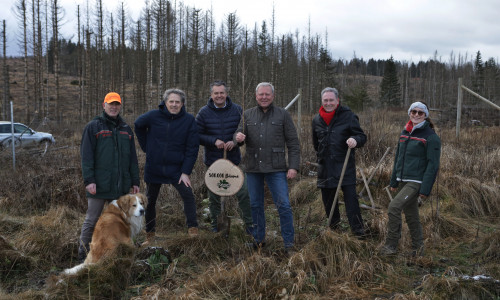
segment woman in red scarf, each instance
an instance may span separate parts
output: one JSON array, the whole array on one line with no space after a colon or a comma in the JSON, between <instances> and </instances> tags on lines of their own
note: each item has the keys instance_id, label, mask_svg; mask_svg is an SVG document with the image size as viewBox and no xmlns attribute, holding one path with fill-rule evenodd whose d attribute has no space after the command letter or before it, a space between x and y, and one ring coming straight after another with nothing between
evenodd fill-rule
<instances>
[{"instance_id":1,"label":"woman in red scarf","mask_svg":"<svg viewBox=\"0 0 500 300\"><path fill-rule=\"evenodd\" d=\"M422 101L412 103L408 111L409 120L400 134L389 188L394 192L399 189L398 193L390 203L388 210L388 230L385 244L380 250L380 255L391 255L396 254L399 240L401 236L402 212L404 213L411 237L412 256L424 256L423 232L418 209L420 202L429 195L436 178L440 162L441 142L434 130L434 125L430 119L427 105Z\"/></svg>"}]
</instances>

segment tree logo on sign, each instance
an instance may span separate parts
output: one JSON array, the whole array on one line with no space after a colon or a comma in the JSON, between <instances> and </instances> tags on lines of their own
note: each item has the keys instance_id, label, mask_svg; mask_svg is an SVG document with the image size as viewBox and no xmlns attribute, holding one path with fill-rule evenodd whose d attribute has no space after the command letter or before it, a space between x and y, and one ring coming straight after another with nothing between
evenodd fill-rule
<instances>
[{"instance_id":1,"label":"tree logo on sign","mask_svg":"<svg viewBox=\"0 0 500 300\"><path fill-rule=\"evenodd\" d=\"M227 190L231 185L231 184L224 179L222 181L221 179L217 185L219 189L220 188Z\"/></svg>"}]
</instances>

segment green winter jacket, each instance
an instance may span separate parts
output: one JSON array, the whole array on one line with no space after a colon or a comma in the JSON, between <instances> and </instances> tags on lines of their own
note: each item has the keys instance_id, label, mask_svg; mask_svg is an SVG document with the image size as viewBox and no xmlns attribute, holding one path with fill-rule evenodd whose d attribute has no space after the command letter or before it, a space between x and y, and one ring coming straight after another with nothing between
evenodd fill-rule
<instances>
[{"instance_id":1,"label":"green winter jacket","mask_svg":"<svg viewBox=\"0 0 500 300\"><path fill-rule=\"evenodd\" d=\"M140 185L138 163L136 153L133 131L123 120L119 115L116 120L110 119L104 112L99 116L95 117L92 121L87 124L83 132L80 149L82 172L85 186L92 183L96 183L96 194L92 195L87 192L87 197L103 199L115 199L129 192L131 187Z\"/></svg>"},{"instance_id":2,"label":"green winter jacket","mask_svg":"<svg viewBox=\"0 0 500 300\"><path fill-rule=\"evenodd\" d=\"M411 133L404 129L399 137L399 141L396 152L393 170L391 178L390 186L396 188L399 181L408 182L416 182L421 184L420 190L420 194L427 196L429 195L436 178L440 163L441 143L440 139L430 125L426 120L422 127L414 129Z\"/></svg>"},{"instance_id":3,"label":"green winter jacket","mask_svg":"<svg viewBox=\"0 0 500 300\"><path fill-rule=\"evenodd\" d=\"M288 112L284 109L271 104L266 113L259 106L246 110L239 127L234 136L235 138L237 132L243 132L246 136L244 143L246 146L246 151L243 160L246 172L255 173L281 172L290 169L299 170L300 162L300 146L296 130L292 119ZM242 123L244 118L244 125Z\"/></svg>"}]
</instances>

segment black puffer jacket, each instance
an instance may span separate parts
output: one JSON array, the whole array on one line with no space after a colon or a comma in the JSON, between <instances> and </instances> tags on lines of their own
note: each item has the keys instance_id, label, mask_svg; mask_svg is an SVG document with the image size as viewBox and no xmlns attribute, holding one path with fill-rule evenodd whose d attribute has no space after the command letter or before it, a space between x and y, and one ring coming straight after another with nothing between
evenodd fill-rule
<instances>
[{"instance_id":1,"label":"black puffer jacket","mask_svg":"<svg viewBox=\"0 0 500 300\"><path fill-rule=\"evenodd\" d=\"M351 137L355 139L357 143L356 148L362 147L366 142L367 138L360 126L358 117L347 106L339 106L336 110L335 115L328 126L319 113L315 116L312 122L313 146L317 153L317 161L319 165L317 186L320 188L337 188L348 147L346 143L347 139ZM342 186L356 184L355 152L353 148L351 152L342 183Z\"/></svg>"},{"instance_id":2,"label":"black puffer jacket","mask_svg":"<svg viewBox=\"0 0 500 300\"><path fill-rule=\"evenodd\" d=\"M224 142L232 141L234 132L237 130L242 114L242 108L231 101L230 97L226 97L226 106L223 108L218 108L215 106L212 98L210 98L206 106L202 107L198 113L196 119L200 141L200 145L205 146L204 161L205 165L209 166L217 160L223 158L224 150L216 147L214 142L218 139ZM239 165L241 158L240 148L236 145L232 150L227 152L227 159L234 163L235 165Z\"/></svg>"}]
</instances>

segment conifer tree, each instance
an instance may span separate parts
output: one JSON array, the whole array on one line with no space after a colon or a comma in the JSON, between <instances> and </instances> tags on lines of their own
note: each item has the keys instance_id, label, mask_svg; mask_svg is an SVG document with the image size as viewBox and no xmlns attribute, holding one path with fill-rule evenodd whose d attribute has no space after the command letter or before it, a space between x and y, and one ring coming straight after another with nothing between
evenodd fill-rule
<instances>
[{"instance_id":1,"label":"conifer tree","mask_svg":"<svg viewBox=\"0 0 500 300\"><path fill-rule=\"evenodd\" d=\"M380 87L380 100L383 106L399 106L401 103L401 87L398 78L397 74L396 65L392 56L389 60L386 61L384 68L384 75Z\"/></svg>"}]
</instances>

